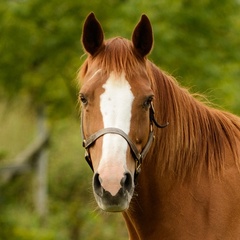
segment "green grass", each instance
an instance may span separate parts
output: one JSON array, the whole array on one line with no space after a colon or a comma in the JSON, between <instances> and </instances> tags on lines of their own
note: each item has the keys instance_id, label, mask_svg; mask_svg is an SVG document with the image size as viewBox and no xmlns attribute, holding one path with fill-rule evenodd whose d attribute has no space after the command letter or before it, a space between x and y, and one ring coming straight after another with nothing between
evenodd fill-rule
<instances>
[{"instance_id":1,"label":"green grass","mask_svg":"<svg viewBox=\"0 0 240 240\"><path fill-rule=\"evenodd\" d=\"M48 215L43 223L35 211L33 200L33 194L32 173L27 173L14 179L12 182L0 188L0 239L11 240L56 240L113 240L117 239L119 240L128 239L126 227L121 214L106 214L98 210L92 193L91 184L92 173L84 158L84 153L82 147L80 132L80 121L70 115L68 118L51 121L49 124L51 131L51 136L49 152L48 173ZM0 166L5 165L14 158L15 155L22 150L34 139L36 132L36 120L34 114L23 104L20 108L19 104L14 103L11 107L7 107L0 103L0 121L1 125L0 140L0 151L4 157L0 162Z\"/></svg>"}]
</instances>

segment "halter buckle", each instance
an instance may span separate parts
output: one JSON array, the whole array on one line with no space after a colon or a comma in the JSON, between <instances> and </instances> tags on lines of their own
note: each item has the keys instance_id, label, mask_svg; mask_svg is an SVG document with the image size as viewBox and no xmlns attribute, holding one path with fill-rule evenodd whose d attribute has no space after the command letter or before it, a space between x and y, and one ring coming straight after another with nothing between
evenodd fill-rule
<instances>
[{"instance_id":1,"label":"halter buckle","mask_svg":"<svg viewBox=\"0 0 240 240\"><path fill-rule=\"evenodd\" d=\"M138 175L141 171L141 169L142 161L137 159L135 160L136 162L136 166L135 170Z\"/></svg>"},{"instance_id":2,"label":"halter buckle","mask_svg":"<svg viewBox=\"0 0 240 240\"><path fill-rule=\"evenodd\" d=\"M85 159L88 164L92 170L94 173L94 171L91 159L88 149L85 149Z\"/></svg>"},{"instance_id":3,"label":"halter buckle","mask_svg":"<svg viewBox=\"0 0 240 240\"><path fill-rule=\"evenodd\" d=\"M134 175L134 182L136 186L138 175L140 174L141 170L142 160L135 159L136 165Z\"/></svg>"}]
</instances>

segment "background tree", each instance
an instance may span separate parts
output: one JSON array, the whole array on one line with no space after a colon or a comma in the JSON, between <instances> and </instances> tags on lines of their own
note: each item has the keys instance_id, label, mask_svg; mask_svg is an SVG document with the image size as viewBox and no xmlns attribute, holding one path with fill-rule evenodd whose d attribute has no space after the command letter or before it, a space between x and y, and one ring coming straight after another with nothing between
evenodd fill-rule
<instances>
[{"instance_id":1,"label":"background tree","mask_svg":"<svg viewBox=\"0 0 240 240\"><path fill-rule=\"evenodd\" d=\"M77 94L74 81L77 70L84 58L80 59L82 52L80 42L81 29L83 20L90 11L95 11L97 16L101 21L108 37L118 34L130 38L132 30L142 12L148 14L152 22L155 36L155 46L151 58L164 69L177 76L184 84L197 86L197 90L205 91L217 88L214 94L218 99L221 95L221 100L216 101L237 112L239 108L237 97L239 90L239 65L240 54L237 48L240 44L239 31L239 2L235 0L225 1L206 1L194 2L186 0L178 1L165 1L157 2L132 0L127 2L118 0L104 1L104 9L101 1L94 0L89 3L85 1L76 1L60 2L55 0L49 1L32 0L18 1L9 0L0 3L0 13L1 29L0 47L1 55L0 64L1 68L0 75L0 81L5 93L15 96L19 93L29 94L33 105L46 104L52 112L62 113L72 111ZM228 97L222 99L223 94Z\"/></svg>"}]
</instances>

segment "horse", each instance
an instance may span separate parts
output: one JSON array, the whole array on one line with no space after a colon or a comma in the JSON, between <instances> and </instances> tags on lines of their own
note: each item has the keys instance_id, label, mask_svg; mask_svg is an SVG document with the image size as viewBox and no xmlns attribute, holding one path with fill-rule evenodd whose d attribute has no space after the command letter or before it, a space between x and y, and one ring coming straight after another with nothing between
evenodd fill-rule
<instances>
[{"instance_id":1,"label":"horse","mask_svg":"<svg viewBox=\"0 0 240 240\"><path fill-rule=\"evenodd\" d=\"M94 195L99 208L108 212L122 212L128 231L130 240L191 240L240 239L240 118L235 115L219 109L199 97L180 85L174 77L163 71L147 58L152 49L153 43L153 32L149 18L143 14L133 31L131 40L120 37L105 40L103 28L93 13L90 13L85 20L82 33L82 43L87 57L80 69L78 78L81 86L79 97L81 108L83 146L86 152L85 157L93 172L92 186Z\"/></svg>"}]
</instances>

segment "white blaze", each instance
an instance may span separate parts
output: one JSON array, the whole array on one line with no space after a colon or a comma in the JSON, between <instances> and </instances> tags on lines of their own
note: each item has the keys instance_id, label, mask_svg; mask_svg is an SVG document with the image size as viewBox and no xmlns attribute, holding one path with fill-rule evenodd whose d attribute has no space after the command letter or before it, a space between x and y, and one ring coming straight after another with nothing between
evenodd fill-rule
<instances>
[{"instance_id":1,"label":"white blaze","mask_svg":"<svg viewBox=\"0 0 240 240\"><path fill-rule=\"evenodd\" d=\"M103 87L105 89L104 93L100 97L100 110L102 114L103 120L104 128L111 127L118 128L122 130L127 134L129 134L130 130L131 113L134 96L131 90L131 86L125 78L125 74L117 75L112 72ZM126 140L119 135L115 134L107 134L103 136L102 155L99 165L99 169L102 173L102 177L107 175L108 180L114 182L114 178L122 178L124 173L127 169L126 162L126 156L128 144ZM109 177L108 175L114 175L115 173L115 177Z\"/></svg>"}]
</instances>

